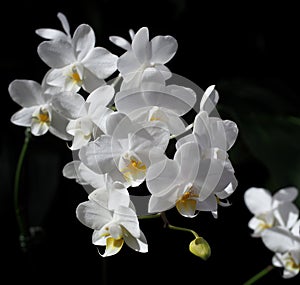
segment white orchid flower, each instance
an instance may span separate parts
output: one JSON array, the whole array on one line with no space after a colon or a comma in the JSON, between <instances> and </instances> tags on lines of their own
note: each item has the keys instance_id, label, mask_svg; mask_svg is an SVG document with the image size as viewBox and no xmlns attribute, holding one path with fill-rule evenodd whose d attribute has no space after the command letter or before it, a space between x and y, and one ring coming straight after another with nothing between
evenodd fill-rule
<instances>
[{"instance_id":1,"label":"white orchid flower","mask_svg":"<svg viewBox=\"0 0 300 285\"><path fill-rule=\"evenodd\" d=\"M64 28L67 33L65 37L49 29L37 30L39 35L53 40L47 41L43 41L38 47L38 53L40 57L51 69L47 74L46 82L51 86L58 87L65 91L71 91L75 92L79 91L81 87L87 92L91 92L100 86L105 84L104 80L115 72L117 68L117 61L118 57L102 47L95 47L96 38L93 30L88 24L82 24L76 29L72 38L70 38L68 21L60 14Z\"/></svg>"},{"instance_id":2,"label":"white orchid flower","mask_svg":"<svg viewBox=\"0 0 300 285\"><path fill-rule=\"evenodd\" d=\"M150 68L155 70L157 76L165 80L171 77L171 73L165 65L176 53L178 45L176 39L171 36L156 36L149 42L149 31L147 27L142 27L133 36L131 46L126 40L119 37L110 37L110 40L118 45L123 47L126 51L118 60L118 68L124 80L120 89L129 89L134 86L137 87L141 81L144 71Z\"/></svg>"},{"instance_id":3,"label":"white orchid flower","mask_svg":"<svg viewBox=\"0 0 300 285\"><path fill-rule=\"evenodd\" d=\"M251 187L246 191L244 195L244 199L245 203L249 210L254 216L254 217L249 220L248 226L254 231L252 235L254 237L258 237L267 229L279 225L283 227L290 228L294 225L299 215L299 211L297 207L292 203L298 195L298 191L295 187L283 188L276 192L273 196L267 189L261 188Z\"/></svg>"},{"instance_id":4,"label":"white orchid flower","mask_svg":"<svg viewBox=\"0 0 300 285\"><path fill-rule=\"evenodd\" d=\"M146 125L154 121L158 121L164 123L169 130L171 134L175 135L183 133L185 130L185 125L181 117L182 116L192 109L196 101L196 94L192 89L176 85L171 85L165 86L164 84L155 82L149 82L143 81L141 87L133 89L123 90L117 93L115 99L115 104L118 111L124 113L132 119L132 120Z\"/></svg>"},{"instance_id":5,"label":"white orchid flower","mask_svg":"<svg viewBox=\"0 0 300 285\"><path fill-rule=\"evenodd\" d=\"M181 146L176 152L173 160L167 158L151 165L147 173L146 179L147 187L152 195L150 199L148 209L149 213L161 212L176 207L180 214L187 217L193 217L197 215L199 211L211 211L216 217L217 206L219 198L215 195L220 194L220 198L229 196L233 191L237 185L232 168L227 168L225 161L214 159L201 159L201 155L198 143L190 142ZM232 191L228 191L228 187L233 189Z\"/></svg>"},{"instance_id":6,"label":"white orchid flower","mask_svg":"<svg viewBox=\"0 0 300 285\"><path fill-rule=\"evenodd\" d=\"M283 278L291 278L295 276L299 273L300 269L300 219L294 225L290 231L287 228L279 226L267 229L262 233L262 240L268 249L276 253L274 254L272 261L273 265L277 267L283 267Z\"/></svg>"},{"instance_id":7,"label":"white orchid flower","mask_svg":"<svg viewBox=\"0 0 300 285\"><path fill-rule=\"evenodd\" d=\"M105 250L103 254L99 253L104 257L114 255L120 251L124 243L124 242L133 249L140 252L148 252L148 247L146 239L143 233L140 229L138 219L133 207L128 199L125 199L118 200L118 195L114 198L109 197L114 190L118 194L122 193L123 199L126 195L121 187L114 185L116 189L100 189L93 191L89 196L89 200L78 205L76 212L77 217L81 223L94 230L92 238L92 244L99 246L105 246ZM109 208L109 200L112 200L112 204ZM109 194L108 190L112 192Z\"/></svg>"},{"instance_id":8,"label":"white orchid flower","mask_svg":"<svg viewBox=\"0 0 300 285\"><path fill-rule=\"evenodd\" d=\"M144 181L147 169L151 164L153 159L160 159L168 144L169 140L169 133L164 126L157 124L147 128L142 127L132 122L126 115L117 112L109 115L106 121L106 135L102 135L96 140L87 144L80 149L79 154L80 160L91 169L97 173L103 174L107 173L112 177L117 177L121 175L128 184L134 187L138 186ZM119 182L125 182L121 180Z\"/></svg>"},{"instance_id":9,"label":"white orchid flower","mask_svg":"<svg viewBox=\"0 0 300 285\"><path fill-rule=\"evenodd\" d=\"M55 96L54 94L45 93L43 86L36 82L31 80L15 80L10 83L8 90L10 95L13 100L23 108L11 116L11 122L19 126L30 127L32 135L39 136L46 134L48 131L54 135L64 140L70 140L71 136L66 131L66 127L69 121L63 116L56 112L52 107L52 101Z\"/></svg>"},{"instance_id":10,"label":"white orchid flower","mask_svg":"<svg viewBox=\"0 0 300 285\"><path fill-rule=\"evenodd\" d=\"M202 97L200 103L200 111L196 116L194 120L193 126L193 130L192 134L185 135L177 141L176 147L179 148L183 144L187 142L194 141L198 143L205 156L206 155L209 156L213 155L217 155L219 158L223 157L227 160L227 151L232 147L235 142L237 138L238 132L238 128L235 122L228 120L223 120L217 116L213 117L209 116L215 108L216 105L219 99L218 93L213 84L207 88Z\"/></svg>"},{"instance_id":11,"label":"white orchid flower","mask_svg":"<svg viewBox=\"0 0 300 285\"><path fill-rule=\"evenodd\" d=\"M57 97L52 104L58 111L70 120L66 128L66 131L73 136L73 141L70 147L71 150L77 150L88 143L91 140L102 134L105 127L105 120L108 115L114 111L106 107L112 101L114 94L114 88L109 85L99 87L90 94L86 100L79 94L74 95L72 101L68 95Z\"/></svg>"}]
</instances>

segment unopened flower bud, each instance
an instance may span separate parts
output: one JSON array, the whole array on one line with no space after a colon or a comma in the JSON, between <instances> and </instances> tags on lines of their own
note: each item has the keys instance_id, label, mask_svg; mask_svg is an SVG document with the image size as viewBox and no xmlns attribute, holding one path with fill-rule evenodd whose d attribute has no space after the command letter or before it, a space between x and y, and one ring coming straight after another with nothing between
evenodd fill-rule
<instances>
[{"instance_id":1,"label":"unopened flower bud","mask_svg":"<svg viewBox=\"0 0 300 285\"><path fill-rule=\"evenodd\" d=\"M201 237L197 237L190 243L189 248L190 252L199 257L203 259L203 260L207 260L210 256L211 255L211 251L210 247L208 243L205 239Z\"/></svg>"}]
</instances>

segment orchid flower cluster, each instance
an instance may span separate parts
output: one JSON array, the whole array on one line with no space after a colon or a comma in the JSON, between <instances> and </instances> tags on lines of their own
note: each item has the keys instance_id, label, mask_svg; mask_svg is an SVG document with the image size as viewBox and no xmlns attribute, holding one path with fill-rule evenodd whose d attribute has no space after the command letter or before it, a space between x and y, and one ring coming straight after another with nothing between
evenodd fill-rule
<instances>
[{"instance_id":1,"label":"orchid flower cluster","mask_svg":"<svg viewBox=\"0 0 300 285\"><path fill-rule=\"evenodd\" d=\"M30 80L14 80L9 86L9 93L12 99L23 108L12 116L11 121L17 125L27 127L33 135L40 136L49 132L62 140L69 141L69 148L73 154L73 160L63 167L63 175L84 186L87 196L87 201L80 203L76 210L76 216L81 223L93 230L92 243L98 247L104 247L99 253L103 256L110 256L119 252L124 244L139 252L148 252L148 244L146 238L139 225L139 221L142 217L137 208L138 199L133 200L129 190L136 187L146 187L149 193L145 211L147 217L161 215L166 222L165 211L175 208L182 217L195 218L201 210L211 212L215 219L218 214L218 206L230 206L228 198L235 190L238 184L228 153L238 135L237 125L232 121L222 119L214 114L219 97L214 85L209 86L203 94L197 94L193 88L176 84L169 84L170 79L177 77L165 66L176 54L178 44L173 36L155 36L150 41L148 27L142 27L136 32L129 30L131 42L119 36L110 36L110 41L125 51L120 57L101 47L95 47L95 34L92 28L86 24L79 25L72 36L66 16L59 12L58 17L62 25L63 31L48 28L35 30L37 34L44 39L38 46L37 51L40 58L50 68L40 83ZM190 245L191 252L201 257L208 257L210 250L206 245L205 240L194 231L190 230L196 238ZM194 114L192 122L186 123L183 116ZM172 140L175 152L171 155L167 153Z\"/></svg>"},{"instance_id":2,"label":"orchid flower cluster","mask_svg":"<svg viewBox=\"0 0 300 285\"><path fill-rule=\"evenodd\" d=\"M278 190L273 196L267 189L252 187L246 191L244 195L245 203L249 210L254 216L249 222L248 227L253 230L252 236L257 238L260 237L267 248L274 252L274 255L272 261L273 266L283 268L283 278L290 278L296 276L300 270L300 229L299 210L293 202L296 198L298 194L298 189L291 187Z\"/></svg>"}]
</instances>

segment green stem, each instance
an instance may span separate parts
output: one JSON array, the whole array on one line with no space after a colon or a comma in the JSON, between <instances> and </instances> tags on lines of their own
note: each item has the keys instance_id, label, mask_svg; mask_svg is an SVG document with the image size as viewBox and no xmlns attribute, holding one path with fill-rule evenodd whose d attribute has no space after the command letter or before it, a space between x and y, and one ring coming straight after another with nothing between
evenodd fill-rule
<instances>
[{"instance_id":1,"label":"green stem","mask_svg":"<svg viewBox=\"0 0 300 285\"><path fill-rule=\"evenodd\" d=\"M14 205L16 217L20 233L20 236L21 246L25 245L23 244L29 236L29 232L25 222L24 216L22 214L22 210L23 210L20 205L20 178L25 155L27 150L31 135L30 128L27 128L25 132L25 138L23 146L21 152L19 156L18 162L15 175L14 184Z\"/></svg>"},{"instance_id":2,"label":"green stem","mask_svg":"<svg viewBox=\"0 0 300 285\"><path fill-rule=\"evenodd\" d=\"M142 219L152 219L157 218L161 216L161 213L156 213L158 214L148 215L140 216L137 218L141 220Z\"/></svg>"},{"instance_id":3,"label":"green stem","mask_svg":"<svg viewBox=\"0 0 300 285\"><path fill-rule=\"evenodd\" d=\"M167 227L173 230L184 231L192 233L195 237L195 238L199 238L199 235L194 231L190 229L176 226L174 226L170 224L166 225L169 226Z\"/></svg>"},{"instance_id":4,"label":"green stem","mask_svg":"<svg viewBox=\"0 0 300 285\"><path fill-rule=\"evenodd\" d=\"M188 232L192 233L195 237L195 238L199 238L199 235L194 231L190 229L182 227L175 226L171 225L166 216L165 212L161 212L163 213L160 213L160 215L162 218L165 224L165 227L168 227L170 229L175 230Z\"/></svg>"},{"instance_id":5,"label":"green stem","mask_svg":"<svg viewBox=\"0 0 300 285\"><path fill-rule=\"evenodd\" d=\"M243 284L244 285L250 285L252 284L264 276L271 271L274 267L271 265L268 266L264 269L255 275Z\"/></svg>"}]
</instances>

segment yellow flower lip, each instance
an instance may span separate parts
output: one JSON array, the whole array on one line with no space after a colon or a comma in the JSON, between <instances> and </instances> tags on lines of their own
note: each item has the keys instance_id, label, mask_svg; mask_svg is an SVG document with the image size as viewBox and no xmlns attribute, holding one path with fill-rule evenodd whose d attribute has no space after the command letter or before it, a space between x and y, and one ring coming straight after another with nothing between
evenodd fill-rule
<instances>
[{"instance_id":1,"label":"yellow flower lip","mask_svg":"<svg viewBox=\"0 0 300 285\"><path fill-rule=\"evenodd\" d=\"M193 216L196 210L197 201L194 199L199 197L199 195L194 193L193 194L192 187L190 187L188 191L183 194L176 202L176 207L179 212L180 213L186 215L191 215Z\"/></svg>"},{"instance_id":2,"label":"yellow flower lip","mask_svg":"<svg viewBox=\"0 0 300 285\"><path fill-rule=\"evenodd\" d=\"M48 125L50 124L50 116L49 112L45 109L41 108L40 109L38 113L39 114L34 115L32 118L36 120L40 123L44 123Z\"/></svg>"},{"instance_id":3,"label":"yellow flower lip","mask_svg":"<svg viewBox=\"0 0 300 285\"><path fill-rule=\"evenodd\" d=\"M73 66L72 69L72 73L70 74L70 78L72 79L75 84L80 85L82 84L82 79L81 79L76 67L77 66Z\"/></svg>"}]
</instances>

